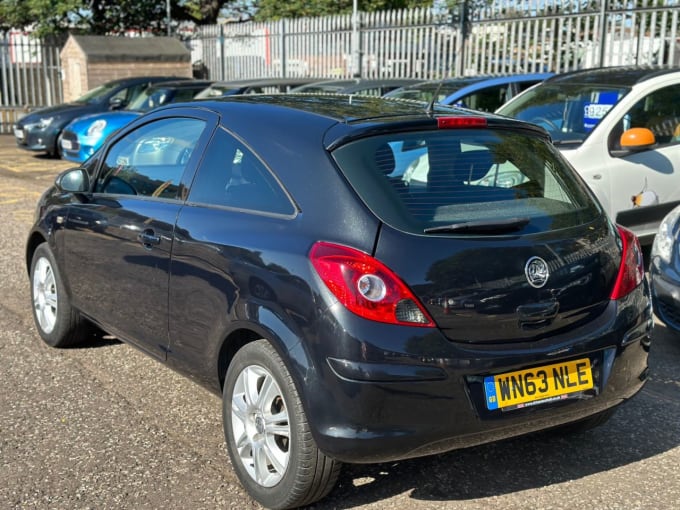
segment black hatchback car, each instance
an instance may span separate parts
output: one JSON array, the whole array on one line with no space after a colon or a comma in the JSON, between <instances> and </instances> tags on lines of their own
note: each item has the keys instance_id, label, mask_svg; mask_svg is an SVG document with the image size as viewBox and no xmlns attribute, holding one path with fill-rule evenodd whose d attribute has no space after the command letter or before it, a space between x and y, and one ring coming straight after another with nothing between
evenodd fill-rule
<instances>
[{"instance_id":1,"label":"black hatchback car","mask_svg":"<svg viewBox=\"0 0 680 510\"><path fill-rule=\"evenodd\" d=\"M639 244L630 232L613 224L541 128L514 120L447 107L355 96L278 95L248 96L163 107L140 118L113 135L82 167L63 172L41 199L26 250L36 325L44 342L59 347L85 340L93 324L129 343L222 396L225 437L235 471L251 495L266 507L285 508L308 504L325 496L337 480L341 463L383 462L431 454L559 426L584 429L603 423L613 410L640 390L646 379L652 315ZM396 157L427 154L427 168L416 177L391 177ZM497 183L493 175L517 172L516 178Z\"/></svg>"}]
</instances>

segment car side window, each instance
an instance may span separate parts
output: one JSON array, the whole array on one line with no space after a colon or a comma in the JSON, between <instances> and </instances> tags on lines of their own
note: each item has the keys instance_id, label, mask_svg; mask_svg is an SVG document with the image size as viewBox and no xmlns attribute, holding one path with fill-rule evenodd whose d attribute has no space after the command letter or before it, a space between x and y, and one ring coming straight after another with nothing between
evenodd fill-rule
<instances>
[{"instance_id":1,"label":"car side window","mask_svg":"<svg viewBox=\"0 0 680 510\"><path fill-rule=\"evenodd\" d=\"M209 145L193 183L189 195L189 202L206 204L276 214L291 215L295 213L295 207L277 180L259 159L246 147L223 129L218 129Z\"/></svg>"},{"instance_id":2,"label":"car side window","mask_svg":"<svg viewBox=\"0 0 680 510\"><path fill-rule=\"evenodd\" d=\"M654 133L658 147L662 146L680 143L680 84L675 84L655 91L642 98L626 112L610 135L610 146L616 149L620 148L619 136L629 128L642 127L650 129Z\"/></svg>"},{"instance_id":3,"label":"car side window","mask_svg":"<svg viewBox=\"0 0 680 510\"><path fill-rule=\"evenodd\" d=\"M456 102L456 105L476 110L492 112L498 108L511 97L510 86L504 83L503 85L488 87L467 95Z\"/></svg>"},{"instance_id":4,"label":"car side window","mask_svg":"<svg viewBox=\"0 0 680 510\"><path fill-rule=\"evenodd\" d=\"M95 193L119 194L172 199L178 199L181 178L192 153L205 127L205 122L199 119L183 118L166 118L146 124L128 134L114 144L106 155L99 178L95 186Z\"/></svg>"}]
</instances>

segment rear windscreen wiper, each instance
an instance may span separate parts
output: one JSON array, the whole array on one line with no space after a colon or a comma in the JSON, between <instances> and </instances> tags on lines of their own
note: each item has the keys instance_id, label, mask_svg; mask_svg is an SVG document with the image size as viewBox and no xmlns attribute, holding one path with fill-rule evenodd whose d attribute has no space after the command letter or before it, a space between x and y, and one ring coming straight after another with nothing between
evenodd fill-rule
<instances>
[{"instance_id":1,"label":"rear windscreen wiper","mask_svg":"<svg viewBox=\"0 0 680 510\"><path fill-rule=\"evenodd\" d=\"M526 217L516 217L505 219L468 221L439 226L426 228L423 233L443 233L447 232L460 233L482 233L486 234L495 233L501 234L519 230L525 226L530 222L530 218Z\"/></svg>"}]
</instances>

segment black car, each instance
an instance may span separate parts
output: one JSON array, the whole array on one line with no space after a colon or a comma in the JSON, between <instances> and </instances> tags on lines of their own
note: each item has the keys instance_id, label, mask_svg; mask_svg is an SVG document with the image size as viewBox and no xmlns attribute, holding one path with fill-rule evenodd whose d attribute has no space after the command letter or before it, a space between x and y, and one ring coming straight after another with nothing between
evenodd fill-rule
<instances>
[{"instance_id":1,"label":"black car","mask_svg":"<svg viewBox=\"0 0 680 510\"><path fill-rule=\"evenodd\" d=\"M225 435L234 470L251 495L266 507L285 508L311 503L327 494L338 478L341 463L385 462L437 453L554 427L586 429L603 423L617 406L639 392L646 379L652 315L639 244L630 232L613 224L585 185L553 147L544 129L518 121L449 107L358 96L276 95L244 96L160 107L115 133L83 167L62 173L41 199L26 250L35 319L40 336L52 347L85 341L93 324L129 343L223 397ZM429 167L415 182L391 177L396 150L425 149ZM493 176L500 171L519 175L498 185Z\"/></svg>"},{"instance_id":2,"label":"black car","mask_svg":"<svg viewBox=\"0 0 680 510\"><path fill-rule=\"evenodd\" d=\"M151 84L163 81L180 79L176 77L150 76L119 79L108 82L89 91L74 101L32 111L20 119L14 126L14 134L18 147L32 151L45 152L53 156L60 155L61 151L59 137L64 127L76 118L86 115L124 108L131 101Z\"/></svg>"},{"instance_id":3,"label":"black car","mask_svg":"<svg viewBox=\"0 0 680 510\"><path fill-rule=\"evenodd\" d=\"M294 88L319 81L319 78L299 77L290 77L286 78L270 78L250 79L230 81L219 81L214 83L209 87L197 95L195 99L214 99L227 96L245 94L269 94L290 92Z\"/></svg>"}]
</instances>

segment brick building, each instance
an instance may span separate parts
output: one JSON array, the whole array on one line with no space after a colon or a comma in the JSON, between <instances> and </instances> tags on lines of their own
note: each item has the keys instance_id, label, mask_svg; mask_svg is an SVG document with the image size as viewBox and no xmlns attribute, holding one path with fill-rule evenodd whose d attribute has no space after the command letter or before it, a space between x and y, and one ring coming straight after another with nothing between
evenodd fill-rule
<instances>
[{"instance_id":1,"label":"brick building","mask_svg":"<svg viewBox=\"0 0 680 510\"><path fill-rule=\"evenodd\" d=\"M64 102L72 101L94 87L115 79L136 76L162 75L184 77L192 77L192 70L190 52L178 39L167 37L130 38L128 37L70 35L60 54L63 77L63 86Z\"/></svg>"}]
</instances>

